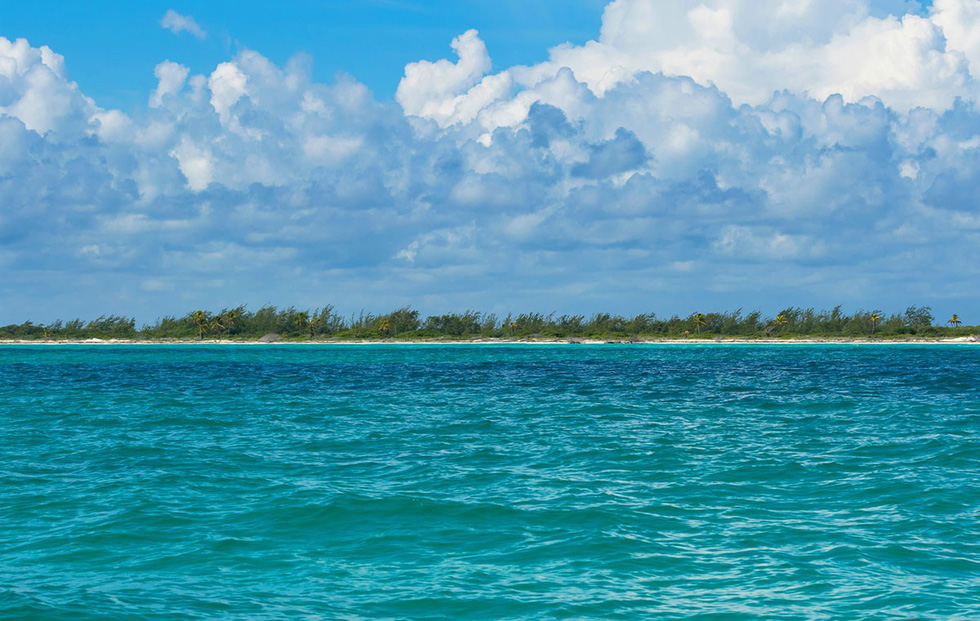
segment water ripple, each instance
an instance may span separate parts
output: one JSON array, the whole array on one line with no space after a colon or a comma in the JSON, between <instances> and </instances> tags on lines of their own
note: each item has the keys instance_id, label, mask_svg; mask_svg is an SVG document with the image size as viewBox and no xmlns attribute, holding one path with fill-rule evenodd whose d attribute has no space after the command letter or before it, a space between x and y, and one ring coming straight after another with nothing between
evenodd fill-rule
<instances>
[{"instance_id":1,"label":"water ripple","mask_svg":"<svg viewBox=\"0 0 980 621\"><path fill-rule=\"evenodd\" d=\"M313 618L421 618L977 619L980 611L980 358L974 348L940 347L112 347L0 347L0 617L60 619Z\"/></svg>"}]
</instances>

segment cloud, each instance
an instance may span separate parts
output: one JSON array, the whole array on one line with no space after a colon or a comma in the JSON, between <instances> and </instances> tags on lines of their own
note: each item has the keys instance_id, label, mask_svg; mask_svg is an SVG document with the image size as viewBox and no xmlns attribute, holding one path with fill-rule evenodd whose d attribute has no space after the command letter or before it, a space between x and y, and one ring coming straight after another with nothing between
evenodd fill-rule
<instances>
[{"instance_id":1,"label":"cloud","mask_svg":"<svg viewBox=\"0 0 980 621\"><path fill-rule=\"evenodd\" d=\"M25 38L12 41L0 36L0 114L19 119L26 128L57 140L68 140L76 138L83 132L96 108L93 102L81 93L76 84L67 80L64 64L64 58L46 46L33 49Z\"/></svg>"},{"instance_id":2,"label":"cloud","mask_svg":"<svg viewBox=\"0 0 980 621\"><path fill-rule=\"evenodd\" d=\"M164 97L176 95L184 86L189 74L189 69L177 63L169 61L164 61L155 67L154 74L158 80L158 87L151 96L149 104L152 107L159 107L163 105Z\"/></svg>"},{"instance_id":3,"label":"cloud","mask_svg":"<svg viewBox=\"0 0 980 621\"><path fill-rule=\"evenodd\" d=\"M821 100L838 93L849 103L875 96L893 109L905 112L919 106L948 110L958 99L977 101L980 90L980 9L976 0L937 0L925 14L878 15L866 1L846 0L789 3L782 0L688 0L666 3L655 0L618 0L607 5L599 38L580 46L566 44L550 50L550 60L530 67L513 67L491 75L487 50L474 31L467 33L458 65L443 61L408 65L399 98L407 114L434 120L443 127L476 121L485 129L521 123L533 101L545 101L574 115L582 103L581 92L556 92L553 86L565 71L596 97L647 72L690 78L702 85L719 87L737 104L763 105L775 92L787 90ZM465 80L440 80L439 72L466 67ZM445 88L433 90L419 84L444 84Z\"/></svg>"},{"instance_id":4,"label":"cloud","mask_svg":"<svg viewBox=\"0 0 980 621\"><path fill-rule=\"evenodd\" d=\"M485 45L475 30L469 30L453 40L451 46L459 58L456 63L446 60L434 62L421 61L407 65L396 94L396 99L408 114L436 119L442 125L461 119L469 121L481 106L506 93L507 78L482 77L491 69L491 61Z\"/></svg>"},{"instance_id":5,"label":"cloud","mask_svg":"<svg viewBox=\"0 0 980 621\"><path fill-rule=\"evenodd\" d=\"M183 32L187 32L199 40L203 40L207 37L206 33L192 17L183 15L171 9L164 14L159 24L164 28L170 31L177 36Z\"/></svg>"},{"instance_id":6,"label":"cloud","mask_svg":"<svg viewBox=\"0 0 980 621\"><path fill-rule=\"evenodd\" d=\"M571 175L596 179L608 178L617 174L639 169L645 164L648 157L645 147L632 132L619 127L613 139L589 146L589 159L585 162L572 166Z\"/></svg>"},{"instance_id":7,"label":"cloud","mask_svg":"<svg viewBox=\"0 0 980 621\"><path fill-rule=\"evenodd\" d=\"M980 115L974 89L969 3L938 2L926 11L893 18L857 1L770 6L772 25L752 4L721 1L694 6L619 0L608 7L601 36L589 45L555 49L546 63L491 73L490 54L474 30L454 39L457 59L409 64L395 102L381 102L351 77L318 84L303 56L280 67L256 51L244 50L201 75L170 61L158 64L147 107L131 115L101 108L68 79L65 60L49 49L0 38L0 285L3 321L136 312L144 320L194 307L247 303L335 304L345 310L393 308L410 302L430 313L449 309L688 312L694 308L777 307L800 304L901 308L913 302L980 314L972 289L980 272L980 217L976 200L980 159ZM731 92L722 80L618 63L629 49L639 58L674 58L662 50L700 51L725 44L754 64L802 49L824 53L880 32L894 34L894 52L957 69L949 77L908 66L917 87L884 81L862 95L819 91L826 67L802 67L815 82L782 85L778 65L746 93L771 79L777 90L750 96ZM948 102L928 85L936 82L963 93ZM960 30L947 32L942 20L953 15Z\"/></svg>"}]
</instances>

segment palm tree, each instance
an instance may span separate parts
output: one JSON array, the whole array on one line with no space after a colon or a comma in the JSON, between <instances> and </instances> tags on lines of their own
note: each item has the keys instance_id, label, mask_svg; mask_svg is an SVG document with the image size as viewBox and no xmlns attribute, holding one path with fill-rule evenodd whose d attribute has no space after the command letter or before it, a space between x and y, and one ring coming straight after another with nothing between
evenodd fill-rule
<instances>
[{"instance_id":1,"label":"palm tree","mask_svg":"<svg viewBox=\"0 0 980 621\"><path fill-rule=\"evenodd\" d=\"M696 313L693 318L696 326L698 336L700 336L702 326L706 326L707 324L705 315L701 313Z\"/></svg>"},{"instance_id":2,"label":"palm tree","mask_svg":"<svg viewBox=\"0 0 980 621\"><path fill-rule=\"evenodd\" d=\"M877 324L881 321L881 315L877 312L873 312L870 316L871 328L872 326L871 334L874 335Z\"/></svg>"},{"instance_id":3,"label":"palm tree","mask_svg":"<svg viewBox=\"0 0 980 621\"><path fill-rule=\"evenodd\" d=\"M293 317L293 321L297 328L301 333L306 332L309 326L309 313L301 311L294 313Z\"/></svg>"},{"instance_id":4,"label":"palm tree","mask_svg":"<svg viewBox=\"0 0 980 621\"><path fill-rule=\"evenodd\" d=\"M789 319L786 313L779 313L773 321L774 326L770 326L766 331L767 336L771 335L774 332L780 333L783 331L779 330L788 323Z\"/></svg>"},{"instance_id":5,"label":"palm tree","mask_svg":"<svg viewBox=\"0 0 980 621\"><path fill-rule=\"evenodd\" d=\"M308 326L309 330L310 338L316 338L322 326L323 320L320 315L315 315L309 322Z\"/></svg>"},{"instance_id":6,"label":"palm tree","mask_svg":"<svg viewBox=\"0 0 980 621\"><path fill-rule=\"evenodd\" d=\"M224 328L230 332L238 328L242 320L242 307L238 307L238 308L227 310L222 313Z\"/></svg>"},{"instance_id":7,"label":"palm tree","mask_svg":"<svg viewBox=\"0 0 980 621\"><path fill-rule=\"evenodd\" d=\"M192 322L196 325L199 335L199 339L202 341L209 327L209 318L208 313L202 310L198 310L193 313L192 318Z\"/></svg>"},{"instance_id":8,"label":"palm tree","mask_svg":"<svg viewBox=\"0 0 980 621\"><path fill-rule=\"evenodd\" d=\"M379 326L379 330L382 335L386 337L390 335L390 322L387 318L381 321Z\"/></svg>"},{"instance_id":9,"label":"palm tree","mask_svg":"<svg viewBox=\"0 0 980 621\"><path fill-rule=\"evenodd\" d=\"M220 339L222 331L226 328L225 319L223 315L217 315L208 325L209 330L216 333L218 339Z\"/></svg>"},{"instance_id":10,"label":"palm tree","mask_svg":"<svg viewBox=\"0 0 980 621\"><path fill-rule=\"evenodd\" d=\"M957 314L953 314L951 318L947 322L954 327L959 327L962 323L962 322Z\"/></svg>"}]
</instances>

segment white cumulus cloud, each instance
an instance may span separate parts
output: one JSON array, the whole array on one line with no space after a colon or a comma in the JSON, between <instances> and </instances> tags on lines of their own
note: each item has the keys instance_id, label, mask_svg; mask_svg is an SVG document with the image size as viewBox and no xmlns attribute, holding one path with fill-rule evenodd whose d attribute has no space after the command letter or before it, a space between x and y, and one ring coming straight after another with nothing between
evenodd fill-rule
<instances>
[{"instance_id":1,"label":"white cumulus cloud","mask_svg":"<svg viewBox=\"0 0 980 621\"><path fill-rule=\"evenodd\" d=\"M187 80L189 73L189 69L177 63L169 61L164 61L155 67L154 73L158 80L158 86L150 98L150 107L160 107L163 103L163 98L167 96L174 96L183 88Z\"/></svg>"},{"instance_id":2,"label":"white cumulus cloud","mask_svg":"<svg viewBox=\"0 0 980 621\"><path fill-rule=\"evenodd\" d=\"M474 108L479 109L481 103L485 104L502 95L506 90L506 78L483 78L491 70L491 61L485 45L475 30L469 30L452 41L451 46L458 56L458 61L440 60L436 62L422 61L410 64L405 69L405 75L398 87L396 99L409 114L435 119L444 125L461 117L471 116Z\"/></svg>"},{"instance_id":3,"label":"white cumulus cloud","mask_svg":"<svg viewBox=\"0 0 980 621\"><path fill-rule=\"evenodd\" d=\"M926 14L874 15L867 1L787 2L783 0L617 0L606 6L600 37L581 46L563 45L551 50L549 61L529 67L516 67L491 75L487 50L473 30L454 42L460 61L409 64L399 90L399 100L407 114L434 120L444 127L477 119L486 130L519 123L533 101L546 101L542 88L567 70L596 97L644 72L692 78L700 84L717 86L737 104L762 105L776 92L787 90L821 99L840 93L849 103L875 96L896 110L907 111L919 106L948 110L958 98L977 101L980 89L980 4L975 0L937 0ZM582 97L572 94L560 100L546 100L572 114L582 105ZM444 79L448 71L466 79Z\"/></svg>"},{"instance_id":4,"label":"white cumulus cloud","mask_svg":"<svg viewBox=\"0 0 980 621\"><path fill-rule=\"evenodd\" d=\"M42 134L54 133L60 137L75 136L85 131L91 116L96 110L95 104L81 93L76 84L67 79L63 58L46 46L34 48L24 39L12 41L0 36L0 113L18 119L29 129Z\"/></svg>"},{"instance_id":5,"label":"white cumulus cloud","mask_svg":"<svg viewBox=\"0 0 980 621\"><path fill-rule=\"evenodd\" d=\"M183 15L171 9L166 11L160 22L161 26L166 29L177 35L183 32L187 32L199 40L204 40L207 35L201 26L190 16Z\"/></svg>"}]
</instances>

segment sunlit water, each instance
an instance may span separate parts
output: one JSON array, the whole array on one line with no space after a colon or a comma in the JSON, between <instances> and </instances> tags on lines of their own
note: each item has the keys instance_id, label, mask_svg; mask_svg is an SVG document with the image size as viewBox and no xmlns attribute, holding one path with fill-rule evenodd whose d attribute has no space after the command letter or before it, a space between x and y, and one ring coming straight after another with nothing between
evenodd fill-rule
<instances>
[{"instance_id":1,"label":"sunlit water","mask_svg":"<svg viewBox=\"0 0 980 621\"><path fill-rule=\"evenodd\" d=\"M954 346L566 346L56 347L0 348L0 617L52 619L321 618L457 618L980 619L980 349Z\"/></svg>"}]
</instances>

